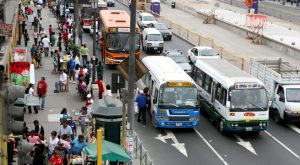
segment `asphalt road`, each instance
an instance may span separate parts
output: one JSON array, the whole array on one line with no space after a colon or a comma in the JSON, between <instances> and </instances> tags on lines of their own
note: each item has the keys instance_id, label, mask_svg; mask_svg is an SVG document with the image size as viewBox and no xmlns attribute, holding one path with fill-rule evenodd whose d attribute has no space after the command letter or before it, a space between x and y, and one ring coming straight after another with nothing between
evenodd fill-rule
<instances>
[{"instance_id":1,"label":"asphalt road","mask_svg":"<svg viewBox=\"0 0 300 165\"><path fill-rule=\"evenodd\" d=\"M269 129L257 135L247 133L239 134L235 134L229 133L225 135L219 133L214 125L207 117L201 116L200 119L200 126L196 129L154 129L149 122L145 127L139 123L135 123L134 127L136 132L147 150L155 165L188 165L192 164L215 165L221 164L240 165L258 165L262 164L267 165L284 165L282 164L296 165L300 165L300 145L299 141L300 127L292 124L290 125L280 125L275 123L271 120L269 123ZM185 52L192 46L188 43L175 36L174 35L172 41L166 41L164 45L166 49L179 49ZM112 73L117 73L115 67L105 66L104 77L105 83L110 82ZM84 36L84 42L88 44L91 51L92 49L92 38L87 32ZM128 10L122 5L116 3L116 8L124 10ZM148 113L148 123L151 119ZM146 55L143 51L143 56L147 56ZM97 50L97 54L101 53Z\"/></svg>"}]
</instances>

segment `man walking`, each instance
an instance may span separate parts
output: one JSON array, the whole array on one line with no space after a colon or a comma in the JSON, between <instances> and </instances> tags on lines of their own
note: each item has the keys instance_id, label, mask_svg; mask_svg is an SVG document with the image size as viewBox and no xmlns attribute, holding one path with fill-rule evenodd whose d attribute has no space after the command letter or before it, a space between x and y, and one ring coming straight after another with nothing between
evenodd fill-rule
<instances>
[{"instance_id":1,"label":"man walking","mask_svg":"<svg viewBox=\"0 0 300 165\"><path fill-rule=\"evenodd\" d=\"M80 53L82 57L82 65L85 66L86 66L87 62L88 54L89 54L89 50L86 46L86 44L83 44L83 45L80 50Z\"/></svg>"},{"instance_id":2,"label":"man walking","mask_svg":"<svg viewBox=\"0 0 300 165\"><path fill-rule=\"evenodd\" d=\"M47 91L48 84L45 82L45 77L42 77L40 81L38 82L37 87L37 93L39 97L41 104L41 110L44 110L45 103L45 99Z\"/></svg>"},{"instance_id":3,"label":"man walking","mask_svg":"<svg viewBox=\"0 0 300 165\"><path fill-rule=\"evenodd\" d=\"M141 117L142 115L142 120L145 125L146 121L146 112L148 103L147 98L143 93L143 90L141 90L139 95L136 99L135 102L136 100L139 109L137 122L141 122Z\"/></svg>"},{"instance_id":4,"label":"man walking","mask_svg":"<svg viewBox=\"0 0 300 165\"><path fill-rule=\"evenodd\" d=\"M45 57L48 57L49 51L50 40L46 37L48 36L46 34L45 36L42 40L43 45L44 49Z\"/></svg>"}]
</instances>

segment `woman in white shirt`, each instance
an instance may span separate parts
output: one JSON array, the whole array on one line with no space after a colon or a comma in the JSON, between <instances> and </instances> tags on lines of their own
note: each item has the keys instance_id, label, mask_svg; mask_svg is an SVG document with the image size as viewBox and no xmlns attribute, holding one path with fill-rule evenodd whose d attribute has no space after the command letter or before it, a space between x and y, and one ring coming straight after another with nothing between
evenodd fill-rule
<instances>
[{"instance_id":1,"label":"woman in white shirt","mask_svg":"<svg viewBox=\"0 0 300 165\"><path fill-rule=\"evenodd\" d=\"M29 85L25 90L25 99L27 99L27 97L34 96L35 96L34 91L34 86L31 82ZM31 107L30 105L26 106L28 107L29 114L33 113L32 112ZM33 106L34 108L35 114L39 113L38 112L37 106ZM24 107L24 114L26 110Z\"/></svg>"},{"instance_id":2,"label":"woman in white shirt","mask_svg":"<svg viewBox=\"0 0 300 165\"><path fill-rule=\"evenodd\" d=\"M59 140L57 136L57 132L56 131L52 131L51 134L51 136L49 142L49 155L53 155L52 154Z\"/></svg>"}]
</instances>

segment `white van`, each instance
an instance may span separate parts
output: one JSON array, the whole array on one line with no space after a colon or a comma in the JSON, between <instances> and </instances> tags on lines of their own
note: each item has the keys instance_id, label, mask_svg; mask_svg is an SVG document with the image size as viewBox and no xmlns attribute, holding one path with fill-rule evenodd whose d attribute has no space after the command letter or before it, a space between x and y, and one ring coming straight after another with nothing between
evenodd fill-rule
<instances>
[{"instance_id":1,"label":"white van","mask_svg":"<svg viewBox=\"0 0 300 165\"><path fill-rule=\"evenodd\" d=\"M157 29L153 28L145 28L142 33L142 46L143 50L145 50L147 54L151 50L161 53L163 50L163 42L164 44L163 38L161 34Z\"/></svg>"}]
</instances>

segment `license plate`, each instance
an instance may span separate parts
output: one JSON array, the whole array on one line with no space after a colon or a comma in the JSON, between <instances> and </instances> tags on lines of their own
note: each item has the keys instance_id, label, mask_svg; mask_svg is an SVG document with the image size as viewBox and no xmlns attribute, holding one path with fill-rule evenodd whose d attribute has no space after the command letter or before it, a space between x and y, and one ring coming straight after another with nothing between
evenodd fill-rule
<instances>
[{"instance_id":1,"label":"license plate","mask_svg":"<svg viewBox=\"0 0 300 165\"><path fill-rule=\"evenodd\" d=\"M176 123L176 126L182 126L182 123Z\"/></svg>"},{"instance_id":2,"label":"license plate","mask_svg":"<svg viewBox=\"0 0 300 165\"><path fill-rule=\"evenodd\" d=\"M158 49L156 48L158 47L154 47L154 50Z\"/></svg>"},{"instance_id":3,"label":"license plate","mask_svg":"<svg viewBox=\"0 0 300 165\"><path fill-rule=\"evenodd\" d=\"M248 131L252 131L252 127L246 127L245 130Z\"/></svg>"}]
</instances>

